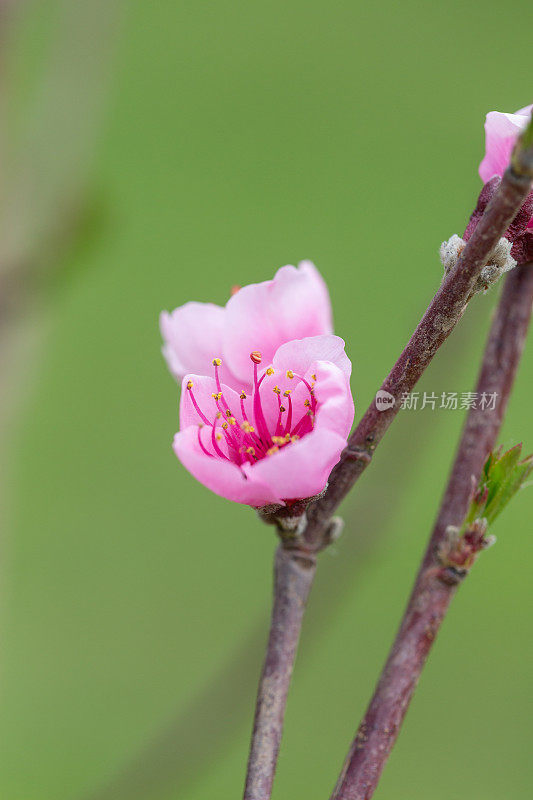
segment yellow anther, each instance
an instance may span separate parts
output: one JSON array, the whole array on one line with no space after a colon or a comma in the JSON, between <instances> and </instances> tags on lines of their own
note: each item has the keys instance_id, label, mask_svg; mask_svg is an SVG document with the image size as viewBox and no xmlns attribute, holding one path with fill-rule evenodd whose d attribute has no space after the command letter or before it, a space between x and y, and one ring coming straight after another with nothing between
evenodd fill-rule
<instances>
[{"instance_id":1,"label":"yellow anther","mask_svg":"<svg viewBox=\"0 0 533 800\"><path fill-rule=\"evenodd\" d=\"M232 416L231 415L228 419L228 423L233 426L236 425L236 421L234 417Z\"/></svg>"},{"instance_id":2,"label":"yellow anther","mask_svg":"<svg viewBox=\"0 0 533 800\"><path fill-rule=\"evenodd\" d=\"M229 423L225 422L221 424L223 429L227 429L228 428L228 424Z\"/></svg>"},{"instance_id":3,"label":"yellow anther","mask_svg":"<svg viewBox=\"0 0 533 800\"><path fill-rule=\"evenodd\" d=\"M280 436L272 436L271 438L274 444L280 446L284 445L287 441L286 437Z\"/></svg>"},{"instance_id":4,"label":"yellow anther","mask_svg":"<svg viewBox=\"0 0 533 800\"><path fill-rule=\"evenodd\" d=\"M253 456L254 454L255 456L255 449L251 446L246 449L246 453L247 453Z\"/></svg>"},{"instance_id":5,"label":"yellow anther","mask_svg":"<svg viewBox=\"0 0 533 800\"><path fill-rule=\"evenodd\" d=\"M291 436L291 442L294 442L300 439L300 436L296 434Z\"/></svg>"},{"instance_id":6,"label":"yellow anther","mask_svg":"<svg viewBox=\"0 0 533 800\"><path fill-rule=\"evenodd\" d=\"M240 398L240 399L245 400L247 396L243 389L242 391L241 389Z\"/></svg>"},{"instance_id":7,"label":"yellow anther","mask_svg":"<svg viewBox=\"0 0 533 800\"><path fill-rule=\"evenodd\" d=\"M277 385L273 387L273 392L279 395L281 393L280 389L278 385Z\"/></svg>"},{"instance_id":8,"label":"yellow anther","mask_svg":"<svg viewBox=\"0 0 533 800\"><path fill-rule=\"evenodd\" d=\"M255 431L254 427L247 421L245 421L241 424L241 428L245 433L250 433Z\"/></svg>"},{"instance_id":9,"label":"yellow anther","mask_svg":"<svg viewBox=\"0 0 533 800\"><path fill-rule=\"evenodd\" d=\"M222 416L221 412L217 412L216 415L216 419L220 419Z\"/></svg>"},{"instance_id":10,"label":"yellow anther","mask_svg":"<svg viewBox=\"0 0 533 800\"><path fill-rule=\"evenodd\" d=\"M214 358L212 363L214 367L215 366L220 367L222 364L222 362L220 358Z\"/></svg>"},{"instance_id":11,"label":"yellow anther","mask_svg":"<svg viewBox=\"0 0 533 800\"><path fill-rule=\"evenodd\" d=\"M284 392L284 396L286 397L289 397L291 393L291 390L287 390Z\"/></svg>"},{"instance_id":12,"label":"yellow anther","mask_svg":"<svg viewBox=\"0 0 533 800\"><path fill-rule=\"evenodd\" d=\"M188 391L192 390L193 386L193 381L191 380L190 379L187 383L186 387Z\"/></svg>"},{"instance_id":13,"label":"yellow anther","mask_svg":"<svg viewBox=\"0 0 533 800\"><path fill-rule=\"evenodd\" d=\"M274 446L266 451L266 454L267 456L271 456L278 452L279 448L276 446Z\"/></svg>"},{"instance_id":14,"label":"yellow anther","mask_svg":"<svg viewBox=\"0 0 533 800\"><path fill-rule=\"evenodd\" d=\"M288 370L286 374L287 378L292 379L294 378L294 374L292 370Z\"/></svg>"},{"instance_id":15,"label":"yellow anther","mask_svg":"<svg viewBox=\"0 0 533 800\"><path fill-rule=\"evenodd\" d=\"M317 378L316 374L311 374L313 375L311 377L314 382L315 380L316 382Z\"/></svg>"},{"instance_id":16,"label":"yellow anther","mask_svg":"<svg viewBox=\"0 0 533 800\"><path fill-rule=\"evenodd\" d=\"M291 438L289 433L287 433L284 438L285 442L289 443L288 442L290 441L290 437Z\"/></svg>"},{"instance_id":17,"label":"yellow anther","mask_svg":"<svg viewBox=\"0 0 533 800\"><path fill-rule=\"evenodd\" d=\"M220 434L216 434L216 438L219 442L222 438L222 435Z\"/></svg>"},{"instance_id":18,"label":"yellow anther","mask_svg":"<svg viewBox=\"0 0 533 800\"><path fill-rule=\"evenodd\" d=\"M266 374L270 376L274 374L274 370L273 367L268 367L266 371Z\"/></svg>"},{"instance_id":19,"label":"yellow anther","mask_svg":"<svg viewBox=\"0 0 533 800\"><path fill-rule=\"evenodd\" d=\"M286 409L282 404L279 409L280 412L284 413L286 410Z\"/></svg>"},{"instance_id":20,"label":"yellow anther","mask_svg":"<svg viewBox=\"0 0 533 800\"><path fill-rule=\"evenodd\" d=\"M217 392L219 393L213 393L211 397L217 401L219 401L220 400L222 396L222 392Z\"/></svg>"},{"instance_id":21,"label":"yellow anther","mask_svg":"<svg viewBox=\"0 0 533 800\"><path fill-rule=\"evenodd\" d=\"M310 407L310 403L309 399L306 399L304 402L304 406L309 407Z\"/></svg>"},{"instance_id":22,"label":"yellow anther","mask_svg":"<svg viewBox=\"0 0 533 800\"><path fill-rule=\"evenodd\" d=\"M231 412L228 408L225 413L228 418L232 416Z\"/></svg>"}]
</instances>

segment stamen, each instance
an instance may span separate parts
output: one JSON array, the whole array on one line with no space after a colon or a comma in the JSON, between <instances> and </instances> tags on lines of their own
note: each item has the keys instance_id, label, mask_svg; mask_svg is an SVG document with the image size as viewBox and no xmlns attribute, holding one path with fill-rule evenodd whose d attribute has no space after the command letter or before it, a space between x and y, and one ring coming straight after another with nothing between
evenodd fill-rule
<instances>
[{"instance_id":1,"label":"stamen","mask_svg":"<svg viewBox=\"0 0 533 800\"><path fill-rule=\"evenodd\" d=\"M307 411L298 422L294 427L292 431L292 435L298 434L299 436L303 436L303 435L313 429L313 423L312 418L313 416L311 411ZM305 430L305 428L309 428L309 430Z\"/></svg>"},{"instance_id":2,"label":"stamen","mask_svg":"<svg viewBox=\"0 0 533 800\"><path fill-rule=\"evenodd\" d=\"M288 410L286 423L285 428L283 432L285 434L290 431L292 423L292 419L293 409L291 394L290 390L284 391L284 397L286 397L288 401Z\"/></svg>"},{"instance_id":3,"label":"stamen","mask_svg":"<svg viewBox=\"0 0 533 800\"><path fill-rule=\"evenodd\" d=\"M214 358L212 363L215 368L215 379L217 387L218 396L217 400L222 400L224 406L228 407L228 404L223 394L220 379L219 372L219 368L222 364L221 358Z\"/></svg>"},{"instance_id":4,"label":"stamen","mask_svg":"<svg viewBox=\"0 0 533 800\"><path fill-rule=\"evenodd\" d=\"M317 402L315 397L313 388L315 383L310 384L304 377L290 370L287 373L287 377L296 378L304 383L310 394L311 400L311 409L314 411L316 408ZM315 382L316 380L316 374L313 374L312 377Z\"/></svg>"},{"instance_id":5,"label":"stamen","mask_svg":"<svg viewBox=\"0 0 533 800\"><path fill-rule=\"evenodd\" d=\"M187 384L187 389L194 407L197 413L203 422L208 425L212 425L211 424L207 417L203 413L200 408L195 398L192 390L193 386L192 380L189 380Z\"/></svg>"},{"instance_id":6,"label":"stamen","mask_svg":"<svg viewBox=\"0 0 533 800\"><path fill-rule=\"evenodd\" d=\"M264 446L258 436L255 432L255 428L251 425L247 416L246 411L244 405L244 401L247 397L246 393L242 390L240 395L240 399L241 413L244 421L243 424L249 426L248 430L245 429L245 433L248 434L256 446L264 451Z\"/></svg>"},{"instance_id":7,"label":"stamen","mask_svg":"<svg viewBox=\"0 0 533 800\"><path fill-rule=\"evenodd\" d=\"M199 424L198 427L198 441L201 448L204 453L205 454L211 458L214 458L213 454L208 451L202 441L201 434L201 429L204 427L203 424Z\"/></svg>"},{"instance_id":8,"label":"stamen","mask_svg":"<svg viewBox=\"0 0 533 800\"><path fill-rule=\"evenodd\" d=\"M260 381L258 378L258 371L257 367L261 360L261 354L256 351L251 353L250 357L254 365L254 388L253 403L254 415L260 438L266 442L268 442L270 436L262 408L259 389L260 389L260 384L265 376L263 375Z\"/></svg>"},{"instance_id":9,"label":"stamen","mask_svg":"<svg viewBox=\"0 0 533 800\"><path fill-rule=\"evenodd\" d=\"M276 425L275 434L278 435L282 432L282 425L281 423L282 419L282 415L286 409L282 406L279 387L274 387L274 391L276 392L278 401L278 416Z\"/></svg>"},{"instance_id":10,"label":"stamen","mask_svg":"<svg viewBox=\"0 0 533 800\"><path fill-rule=\"evenodd\" d=\"M221 435L216 433L216 422L212 427L211 438L213 446L216 452L222 459L230 461L230 460L223 452L218 444L221 439Z\"/></svg>"}]
</instances>

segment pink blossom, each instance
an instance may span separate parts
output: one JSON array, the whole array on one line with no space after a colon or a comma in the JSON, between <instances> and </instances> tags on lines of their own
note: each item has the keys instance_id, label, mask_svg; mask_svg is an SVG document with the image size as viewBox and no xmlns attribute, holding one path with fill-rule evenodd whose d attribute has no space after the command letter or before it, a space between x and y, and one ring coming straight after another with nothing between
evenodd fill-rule
<instances>
[{"instance_id":1,"label":"pink blossom","mask_svg":"<svg viewBox=\"0 0 533 800\"><path fill-rule=\"evenodd\" d=\"M301 262L298 267L288 266L279 269L273 280L244 287L234 294L224 308L212 304L190 303L160 316L164 344L163 351L172 374L182 379L179 433L174 437L173 449L184 466L209 489L230 500L258 507L270 504L282 504L314 496L323 490L333 466L338 462L352 424L354 409L349 383L351 364L344 351L344 341L333 334L328 288L311 262Z\"/></svg>"},{"instance_id":2,"label":"pink blossom","mask_svg":"<svg viewBox=\"0 0 533 800\"><path fill-rule=\"evenodd\" d=\"M479 173L484 183L488 182L495 175L502 177L509 163L512 150L518 136L525 128L531 115L533 104L518 110L515 114L492 111L486 115L485 128L486 140L485 155L479 167Z\"/></svg>"},{"instance_id":3,"label":"pink blossom","mask_svg":"<svg viewBox=\"0 0 533 800\"><path fill-rule=\"evenodd\" d=\"M520 109L515 114L494 111L487 114L485 124L485 155L479 167L479 174L485 185L495 176L502 177L510 161L511 154L518 135L525 129L532 113L533 104ZM528 259L531 246L528 233L527 246L521 248L525 251L524 259ZM531 230L533 226L533 218L530 218L527 228ZM516 253L512 253L515 258Z\"/></svg>"}]
</instances>

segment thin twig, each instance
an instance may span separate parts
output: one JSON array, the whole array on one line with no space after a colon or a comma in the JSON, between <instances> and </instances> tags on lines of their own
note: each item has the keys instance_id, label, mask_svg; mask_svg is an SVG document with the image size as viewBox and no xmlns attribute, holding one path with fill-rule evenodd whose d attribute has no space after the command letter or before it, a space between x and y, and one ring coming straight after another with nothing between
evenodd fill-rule
<instances>
[{"instance_id":1,"label":"thin twig","mask_svg":"<svg viewBox=\"0 0 533 800\"><path fill-rule=\"evenodd\" d=\"M282 732L286 701L304 613L308 597L314 577L316 566L315 558L303 557L297 552L286 548L280 543L275 556L274 585L274 601L270 631L265 660L259 685L254 724L244 795L244 800L266 800L270 797Z\"/></svg>"},{"instance_id":2,"label":"thin twig","mask_svg":"<svg viewBox=\"0 0 533 800\"><path fill-rule=\"evenodd\" d=\"M472 294L482 268L486 265L495 246L506 231L530 191L533 177L533 147L532 138L533 124L531 122L513 154L512 165L507 170L498 189L474 231L457 263L444 280L404 350L381 386L382 390L393 396L394 402L389 409L380 412L373 401L350 437L345 453L330 475L329 485L325 495L310 506L307 513L308 523L303 535L308 549L315 551L322 549L326 543L324 539L332 514L371 461L374 451L398 412L402 395L411 391L439 349L460 319Z\"/></svg>"},{"instance_id":3,"label":"thin twig","mask_svg":"<svg viewBox=\"0 0 533 800\"><path fill-rule=\"evenodd\" d=\"M476 389L479 394L496 395L497 399L494 409L477 407L470 410L437 520L425 554L401 625L371 702L355 737L331 800L368 800L372 797L387 759L396 739L431 646L442 623L450 603L463 576L443 568L438 555L439 547L444 543L448 526L460 526L467 514L473 485L477 485L487 455L494 448L522 352L531 315L533 299L533 263L513 269L507 278L489 336Z\"/></svg>"}]
</instances>

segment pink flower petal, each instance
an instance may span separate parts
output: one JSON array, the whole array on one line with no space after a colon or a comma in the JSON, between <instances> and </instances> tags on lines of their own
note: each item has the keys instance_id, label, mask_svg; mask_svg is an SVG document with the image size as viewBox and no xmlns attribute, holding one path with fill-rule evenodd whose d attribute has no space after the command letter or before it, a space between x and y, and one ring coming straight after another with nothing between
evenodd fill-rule
<instances>
[{"instance_id":1,"label":"pink flower petal","mask_svg":"<svg viewBox=\"0 0 533 800\"><path fill-rule=\"evenodd\" d=\"M352 427L354 416L354 404L348 380L345 374L336 365L326 362L320 361L311 366L316 378L314 390L318 405L315 424L318 429L326 428L339 434L346 440Z\"/></svg>"},{"instance_id":2,"label":"pink flower petal","mask_svg":"<svg viewBox=\"0 0 533 800\"><path fill-rule=\"evenodd\" d=\"M486 117L485 127L486 137L486 152L479 168L479 174L485 183L495 175L502 176L509 163L512 150L518 135L526 126L533 106L528 106L513 114L498 112L489 112Z\"/></svg>"},{"instance_id":3,"label":"pink flower petal","mask_svg":"<svg viewBox=\"0 0 533 800\"><path fill-rule=\"evenodd\" d=\"M189 302L170 313L163 311L160 317L160 329L164 341L163 352L171 372L178 380L190 372L206 375L213 374L213 358L222 356L223 332L226 321L226 309L210 303ZM236 381L224 361L220 372L222 380L235 386Z\"/></svg>"},{"instance_id":4,"label":"pink flower petal","mask_svg":"<svg viewBox=\"0 0 533 800\"><path fill-rule=\"evenodd\" d=\"M242 381L248 381L250 374L250 352L256 350L262 353L264 365L271 362L278 347L288 341L332 332L332 320L329 296L324 282L317 270L310 262L302 262L298 267L286 266L279 269L273 280L247 286L239 290L227 303L227 321L224 334L224 356L232 372Z\"/></svg>"},{"instance_id":5,"label":"pink flower petal","mask_svg":"<svg viewBox=\"0 0 533 800\"><path fill-rule=\"evenodd\" d=\"M173 447L175 453L181 462L194 477L215 493L232 501L258 507L274 503L282 502L269 485L261 480L261 476L253 474L246 477L241 470L233 463L210 457L202 451L198 442L198 431L197 426L191 426L177 433L174 438Z\"/></svg>"},{"instance_id":6,"label":"pink flower petal","mask_svg":"<svg viewBox=\"0 0 533 800\"><path fill-rule=\"evenodd\" d=\"M343 339L335 335L322 335L309 337L293 341L287 341L278 348L272 361L274 367L276 371L284 372L290 369L301 374L305 373L315 361L328 361L336 365L345 375L349 380L352 369L352 364L345 352L345 343Z\"/></svg>"},{"instance_id":7,"label":"pink flower petal","mask_svg":"<svg viewBox=\"0 0 533 800\"><path fill-rule=\"evenodd\" d=\"M328 429L317 428L298 441L288 445L275 454L259 461L255 464L244 468L247 474L269 486L272 493L282 497L286 500L310 497L319 493L325 488L330 472L338 461L347 441L344 437Z\"/></svg>"}]
</instances>

